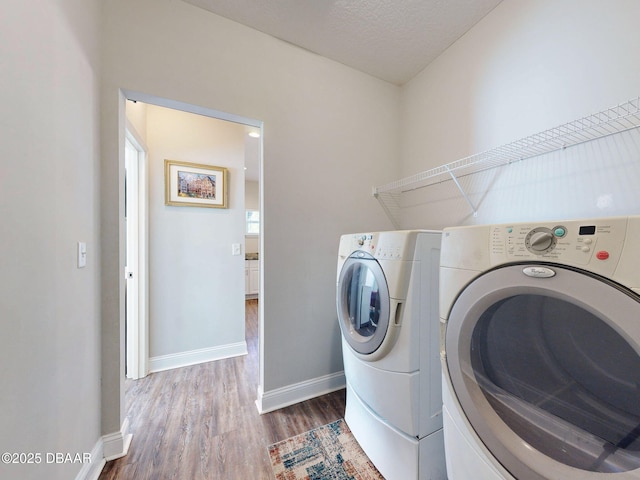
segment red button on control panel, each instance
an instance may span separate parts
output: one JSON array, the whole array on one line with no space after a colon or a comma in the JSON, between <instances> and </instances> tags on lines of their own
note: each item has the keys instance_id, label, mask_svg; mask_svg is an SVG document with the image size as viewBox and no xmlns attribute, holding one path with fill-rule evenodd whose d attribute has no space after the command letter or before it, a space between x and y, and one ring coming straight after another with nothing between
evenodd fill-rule
<instances>
[{"instance_id":1,"label":"red button on control panel","mask_svg":"<svg viewBox=\"0 0 640 480\"><path fill-rule=\"evenodd\" d=\"M600 260L605 260L609 258L609 252L605 251L598 251L596 254L596 258Z\"/></svg>"}]
</instances>

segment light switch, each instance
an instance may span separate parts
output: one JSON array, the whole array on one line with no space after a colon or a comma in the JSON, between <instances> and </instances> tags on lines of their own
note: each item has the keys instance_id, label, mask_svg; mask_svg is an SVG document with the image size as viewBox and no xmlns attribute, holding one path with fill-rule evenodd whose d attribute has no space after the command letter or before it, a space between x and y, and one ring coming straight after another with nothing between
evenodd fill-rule
<instances>
[{"instance_id":1,"label":"light switch","mask_svg":"<svg viewBox=\"0 0 640 480\"><path fill-rule=\"evenodd\" d=\"M241 254L241 244L239 243L235 243L233 244L232 245L232 255L236 256Z\"/></svg>"},{"instance_id":2,"label":"light switch","mask_svg":"<svg viewBox=\"0 0 640 480\"><path fill-rule=\"evenodd\" d=\"M77 264L78 268L82 268L86 267L87 254L87 250L86 243L84 242L78 242L77 247Z\"/></svg>"}]
</instances>

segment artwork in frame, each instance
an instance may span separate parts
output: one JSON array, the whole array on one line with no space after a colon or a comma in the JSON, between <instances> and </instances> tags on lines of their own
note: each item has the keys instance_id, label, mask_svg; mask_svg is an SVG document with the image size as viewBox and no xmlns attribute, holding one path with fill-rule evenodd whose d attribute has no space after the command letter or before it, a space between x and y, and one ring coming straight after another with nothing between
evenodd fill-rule
<instances>
[{"instance_id":1,"label":"artwork in frame","mask_svg":"<svg viewBox=\"0 0 640 480\"><path fill-rule=\"evenodd\" d=\"M226 168L208 165L170 160L165 160L165 204L173 206L187 206L217 208L228 208L228 172Z\"/></svg>"}]
</instances>

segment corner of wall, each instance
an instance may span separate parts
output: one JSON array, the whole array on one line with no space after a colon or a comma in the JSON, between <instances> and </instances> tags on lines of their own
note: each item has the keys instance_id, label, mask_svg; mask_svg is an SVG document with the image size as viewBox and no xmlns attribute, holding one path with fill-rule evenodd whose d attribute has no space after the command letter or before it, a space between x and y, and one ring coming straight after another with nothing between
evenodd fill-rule
<instances>
[{"instance_id":1,"label":"corner of wall","mask_svg":"<svg viewBox=\"0 0 640 480\"><path fill-rule=\"evenodd\" d=\"M335 373L290 385L267 392L263 392L262 387L258 387L258 397L256 401L257 410L261 414L268 413L276 410L345 388L346 382L344 371L340 371Z\"/></svg>"},{"instance_id":2,"label":"corner of wall","mask_svg":"<svg viewBox=\"0 0 640 480\"><path fill-rule=\"evenodd\" d=\"M84 464L82 468L74 480L98 480L106 462L125 456L128 452L133 435L129 431L129 419L125 418L120 430L116 432L102 436L96 443L89 456L90 461Z\"/></svg>"}]
</instances>

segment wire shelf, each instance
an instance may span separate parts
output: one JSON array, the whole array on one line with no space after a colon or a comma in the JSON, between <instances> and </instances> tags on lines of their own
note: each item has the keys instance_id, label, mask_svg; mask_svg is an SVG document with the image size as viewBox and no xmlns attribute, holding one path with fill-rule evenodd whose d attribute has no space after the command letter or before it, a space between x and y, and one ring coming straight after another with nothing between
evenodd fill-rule
<instances>
[{"instance_id":1,"label":"wire shelf","mask_svg":"<svg viewBox=\"0 0 640 480\"><path fill-rule=\"evenodd\" d=\"M535 157L640 127L640 97L629 101L585 117L480 153L377 187L373 187L373 194L381 203L387 213L395 224L399 207L399 196L403 193L422 188L452 179L476 214L476 209L456 179L492 168Z\"/></svg>"}]
</instances>

